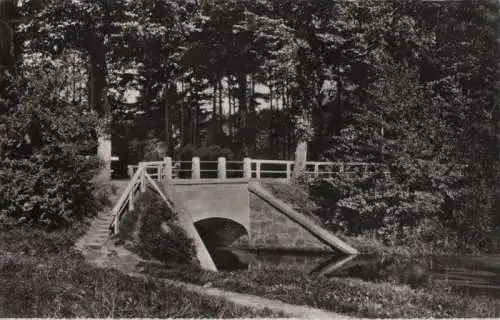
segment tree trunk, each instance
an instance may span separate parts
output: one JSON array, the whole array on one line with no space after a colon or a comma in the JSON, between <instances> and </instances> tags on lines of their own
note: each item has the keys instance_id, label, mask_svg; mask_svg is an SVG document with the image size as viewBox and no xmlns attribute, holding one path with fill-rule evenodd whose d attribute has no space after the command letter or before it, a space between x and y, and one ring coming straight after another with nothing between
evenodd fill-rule
<instances>
[{"instance_id":1,"label":"tree trunk","mask_svg":"<svg viewBox=\"0 0 500 320\"><path fill-rule=\"evenodd\" d=\"M0 68L11 68L15 64L16 58L16 44L14 40L15 36L16 25L12 24L12 20L16 19L18 14L18 10L14 1L10 0L0 0Z\"/></svg>"},{"instance_id":2,"label":"tree trunk","mask_svg":"<svg viewBox=\"0 0 500 320\"><path fill-rule=\"evenodd\" d=\"M248 136L248 146L250 150L255 150L256 144L256 130L257 132L256 123L256 108L254 99L255 95L255 77L253 73L251 75L250 98L249 103L248 126L247 130Z\"/></svg>"},{"instance_id":3,"label":"tree trunk","mask_svg":"<svg viewBox=\"0 0 500 320\"><path fill-rule=\"evenodd\" d=\"M246 93L247 87L246 74L240 73L238 76L238 94L239 110L242 120L241 127L240 129L242 133L241 137L242 137L243 150L246 156L248 153L248 148L247 129L248 131L247 124L247 98Z\"/></svg>"},{"instance_id":4,"label":"tree trunk","mask_svg":"<svg viewBox=\"0 0 500 320\"><path fill-rule=\"evenodd\" d=\"M230 137L230 141L232 142L233 136L233 128L232 124L233 110L233 99L232 90L233 88L231 76L228 76L228 106L229 104L228 113L228 122L227 120L228 125L228 129Z\"/></svg>"},{"instance_id":5,"label":"tree trunk","mask_svg":"<svg viewBox=\"0 0 500 320\"><path fill-rule=\"evenodd\" d=\"M198 120L199 108L198 104L195 104L194 107L193 111L192 126L193 130L192 135L192 142L194 147L199 147L198 142L199 141L198 136L197 127L198 129Z\"/></svg>"},{"instance_id":6,"label":"tree trunk","mask_svg":"<svg viewBox=\"0 0 500 320\"><path fill-rule=\"evenodd\" d=\"M165 110L165 135L166 151L166 155L172 155L171 144L171 133L170 112L170 106L168 100L168 84L165 85L164 97L165 101L164 100L165 106L164 104Z\"/></svg>"},{"instance_id":7,"label":"tree trunk","mask_svg":"<svg viewBox=\"0 0 500 320\"><path fill-rule=\"evenodd\" d=\"M218 104L219 110L219 129L218 127L219 137L216 138L219 140L218 143L222 148L223 146L224 148L222 139L220 139L223 135L223 126L224 122L223 111L223 88L222 77L220 77L219 80L219 106Z\"/></svg>"},{"instance_id":8,"label":"tree trunk","mask_svg":"<svg viewBox=\"0 0 500 320\"><path fill-rule=\"evenodd\" d=\"M212 133L211 142L212 144L216 144L217 136L218 121L217 120L217 84L218 82L215 78L213 81L213 98L212 105L213 103L212 122L211 121L212 129Z\"/></svg>"},{"instance_id":9,"label":"tree trunk","mask_svg":"<svg viewBox=\"0 0 500 320\"><path fill-rule=\"evenodd\" d=\"M185 113L184 115L185 109L185 103L184 98L181 104L180 117L181 117L180 122L180 145L181 149L184 147L185 143L185 139L184 133L185 129L184 127L184 123ZM182 81L181 84L181 88L183 95L185 91L184 88L184 81Z\"/></svg>"},{"instance_id":10,"label":"tree trunk","mask_svg":"<svg viewBox=\"0 0 500 320\"><path fill-rule=\"evenodd\" d=\"M99 125L96 129L98 137L98 150L97 155L103 165L102 169L98 175L98 179L107 180L111 180L111 159L112 151L110 131L110 110L105 95L107 69L105 57L106 50L104 45L104 41L101 37L94 33L88 33L86 39L86 45L89 56L90 71L89 92L89 102L92 109L96 111L99 117Z\"/></svg>"}]
</instances>

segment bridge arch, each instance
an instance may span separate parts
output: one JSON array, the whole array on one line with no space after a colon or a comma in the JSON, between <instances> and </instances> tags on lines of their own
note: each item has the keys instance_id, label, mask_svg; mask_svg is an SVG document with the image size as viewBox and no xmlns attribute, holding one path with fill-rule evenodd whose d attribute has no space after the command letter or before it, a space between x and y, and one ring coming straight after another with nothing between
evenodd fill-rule
<instances>
[{"instance_id":1,"label":"bridge arch","mask_svg":"<svg viewBox=\"0 0 500 320\"><path fill-rule=\"evenodd\" d=\"M250 235L249 232L243 224L233 219L220 217L212 217L210 218L205 218L194 222L195 228L207 247L208 248L227 247L242 237Z\"/></svg>"},{"instance_id":2,"label":"bridge arch","mask_svg":"<svg viewBox=\"0 0 500 320\"><path fill-rule=\"evenodd\" d=\"M218 270L236 270L248 268L248 263L241 260L238 255L228 249L229 246L242 237L248 237L248 232L244 225L232 219L215 217L198 220L194 225Z\"/></svg>"}]
</instances>

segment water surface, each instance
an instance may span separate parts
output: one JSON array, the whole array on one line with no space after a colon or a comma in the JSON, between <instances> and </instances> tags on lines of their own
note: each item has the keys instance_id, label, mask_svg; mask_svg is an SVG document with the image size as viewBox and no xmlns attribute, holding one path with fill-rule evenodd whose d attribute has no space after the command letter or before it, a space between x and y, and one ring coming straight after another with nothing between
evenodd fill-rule
<instances>
[{"instance_id":1,"label":"water surface","mask_svg":"<svg viewBox=\"0 0 500 320\"><path fill-rule=\"evenodd\" d=\"M285 251L239 250L224 248L211 249L213 259L219 270L223 271L269 269L301 271L311 277L344 277L357 278L374 282L387 282L405 284L415 287L425 287L439 285L448 286L454 290L463 291L469 294L485 294L500 297L500 255L468 256L420 256L416 257L386 256L369 256L365 255L349 256L324 253L294 251Z\"/></svg>"}]
</instances>

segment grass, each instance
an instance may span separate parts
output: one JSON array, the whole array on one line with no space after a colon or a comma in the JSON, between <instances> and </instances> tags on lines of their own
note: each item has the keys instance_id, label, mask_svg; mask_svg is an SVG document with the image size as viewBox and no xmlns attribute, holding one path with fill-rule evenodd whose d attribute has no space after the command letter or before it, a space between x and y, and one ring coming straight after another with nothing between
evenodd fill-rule
<instances>
[{"instance_id":1,"label":"grass","mask_svg":"<svg viewBox=\"0 0 500 320\"><path fill-rule=\"evenodd\" d=\"M320 218L315 213L319 208L315 202L310 199L306 191L296 186L287 183L274 180L263 180L259 183L270 192L273 196L282 201L292 206L293 209L305 215L321 225L323 224Z\"/></svg>"},{"instance_id":2,"label":"grass","mask_svg":"<svg viewBox=\"0 0 500 320\"><path fill-rule=\"evenodd\" d=\"M178 317L190 318L197 317L229 318L240 317L275 317L284 315L268 310L258 310L239 306L221 299L203 296L165 283L154 278L148 280L131 277L110 269L97 268L85 262L82 256L71 249L74 242L86 227L82 224L76 229L49 232L30 228L22 228L6 230L0 230L0 287L0 317L49 317L53 318L68 317L145 317L149 318Z\"/></svg>"},{"instance_id":3,"label":"grass","mask_svg":"<svg viewBox=\"0 0 500 320\"><path fill-rule=\"evenodd\" d=\"M351 278L322 277L312 278L299 271L288 270L285 272L274 268L233 272L213 272L202 270L195 266L188 267L184 266L182 270L173 264L168 265L148 264L143 266L145 273L165 278L174 279L201 285L208 285L219 288L242 293L252 294L293 304L306 305L358 317L382 318L391 317L498 317L500 313L500 300L486 296L467 296L442 287L420 288L412 288L406 285L384 282L378 283Z\"/></svg>"}]
</instances>

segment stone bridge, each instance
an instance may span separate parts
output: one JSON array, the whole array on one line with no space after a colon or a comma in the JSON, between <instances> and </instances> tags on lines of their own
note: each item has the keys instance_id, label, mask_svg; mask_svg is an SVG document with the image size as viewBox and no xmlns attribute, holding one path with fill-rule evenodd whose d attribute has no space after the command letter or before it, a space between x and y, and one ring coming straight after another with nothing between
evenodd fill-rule
<instances>
[{"instance_id":1,"label":"stone bridge","mask_svg":"<svg viewBox=\"0 0 500 320\"><path fill-rule=\"evenodd\" d=\"M119 223L124 209L133 210L137 191L144 192L148 182L172 208L178 215L180 223L194 242L197 249L197 254L203 268L213 270L217 269L209 251L219 247L236 246L241 248L322 251L338 251L348 254L357 254L357 250L351 247L309 217L296 211L289 205L276 198L261 185L259 180L265 178L290 180L294 161L252 159L246 158L242 161L228 161L224 158L203 163L196 157L189 162L183 161L174 161L167 157L163 161L143 162L136 166L129 166L130 182L113 210L114 220L112 226L115 233L119 231ZM305 173L315 176L335 174L356 174L367 175L381 166L377 164L355 163L306 162Z\"/></svg>"},{"instance_id":2,"label":"stone bridge","mask_svg":"<svg viewBox=\"0 0 500 320\"><path fill-rule=\"evenodd\" d=\"M219 247L235 246L256 249L302 250L330 252L340 251L349 254L357 254L356 250L345 243L311 219L293 210L290 206L275 198L255 180L241 179L209 179L205 180L169 180L163 182L163 189L168 198L172 201L182 223L195 242L198 252L198 257L204 268L216 270L209 252L212 248ZM213 243L207 242L214 238L215 233L219 233L219 237Z\"/></svg>"}]
</instances>

